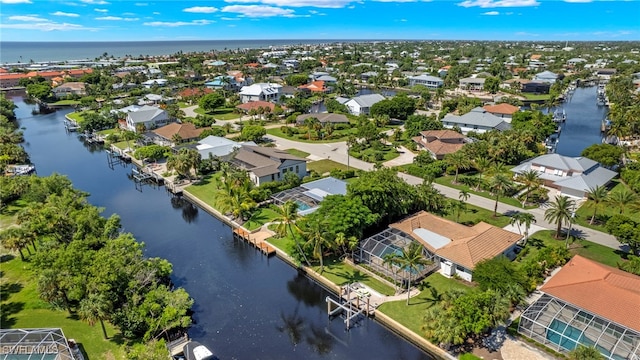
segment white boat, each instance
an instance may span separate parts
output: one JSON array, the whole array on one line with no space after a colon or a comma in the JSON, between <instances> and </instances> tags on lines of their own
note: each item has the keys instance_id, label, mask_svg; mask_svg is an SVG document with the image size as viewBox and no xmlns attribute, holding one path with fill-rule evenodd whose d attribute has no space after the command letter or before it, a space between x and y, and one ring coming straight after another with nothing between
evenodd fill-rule
<instances>
[{"instance_id":1,"label":"white boat","mask_svg":"<svg viewBox=\"0 0 640 360\"><path fill-rule=\"evenodd\" d=\"M566 120L566 114L564 109L561 110L563 111L556 110L553 114L553 121L558 123L565 122Z\"/></svg>"},{"instance_id":2,"label":"white boat","mask_svg":"<svg viewBox=\"0 0 640 360\"><path fill-rule=\"evenodd\" d=\"M203 345L195 341L191 341L185 345L183 349L185 360L211 360L215 358L213 352Z\"/></svg>"}]
</instances>

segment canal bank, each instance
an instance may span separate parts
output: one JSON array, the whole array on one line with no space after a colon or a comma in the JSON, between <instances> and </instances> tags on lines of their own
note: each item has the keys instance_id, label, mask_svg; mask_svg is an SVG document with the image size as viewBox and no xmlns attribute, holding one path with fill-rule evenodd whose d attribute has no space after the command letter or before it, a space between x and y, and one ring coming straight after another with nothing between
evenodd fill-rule
<instances>
[{"instance_id":1,"label":"canal bank","mask_svg":"<svg viewBox=\"0 0 640 360\"><path fill-rule=\"evenodd\" d=\"M100 147L84 143L76 133L66 133L63 124L66 110L44 115L31 115L31 106L15 97L20 126L24 128L25 146L42 177L55 173L65 174L78 189L90 193L89 202L104 209L103 216L118 214L121 218L124 231L132 233L138 241L145 243L145 256L165 258L173 264L173 281L176 286L185 288L194 300L194 323L189 330L190 337L212 349L220 359L341 359L388 358L433 359L430 355L372 319L365 319L349 332L344 331L344 323L338 319L328 320L325 298L333 295L285 262L264 256L246 243L234 240L229 227L187 201L169 194L163 187L146 186L136 190L129 163L109 168L106 152Z\"/></svg>"}]
</instances>

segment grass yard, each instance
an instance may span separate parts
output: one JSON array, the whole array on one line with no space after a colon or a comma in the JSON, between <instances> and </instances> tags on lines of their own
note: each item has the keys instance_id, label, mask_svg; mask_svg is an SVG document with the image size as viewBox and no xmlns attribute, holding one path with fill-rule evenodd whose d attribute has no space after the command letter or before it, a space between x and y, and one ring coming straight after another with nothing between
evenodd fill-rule
<instances>
[{"instance_id":1,"label":"grass yard","mask_svg":"<svg viewBox=\"0 0 640 360\"><path fill-rule=\"evenodd\" d=\"M531 100L548 100L550 96L549 94L535 94L523 93L519 95L521 95L526 98L524 99Z\"/></svg>"},{"instance_id":2,"label":"grass yard","mask_svg":"<svg viewBox=\"0 0 640 360\"><path fill-rule=\"evenodd\" d=\"M499 213L497 217L493 217L493 211L475 206L467 203L467 210L460 213L459 218L455 212L451 212L444 217L450 220L458 222L467 225L474 225L482 221L498 227L504 227L510 223L510 217Z\"/></svg>"},{"instance_id":3,"label":"grass yard","mask_svg":"<svg viewBox=\"0 0 640 360\"><path fill-rule=\"evenodd\" d=\"M26 207L28 203L23 200L18 200L10 203L3 207L0 213L0 230L7 228L12 225L16 223L18 213Z\"/></svg>"},{"instance_id":4,"label":"grass yard","mask_svg":"<svg viewBox=\"0 0 640 360\"><path fill-rule=\"evenodd\" d=\"M254 212L247 222L246 221L243 225L247 230L252 231L257 229L261 227L265 224L274 220L280 216L272 208L268 207L260 207Z\"/></svg>"},{"instance_id":5,"label":"grass yard","mask_svg":"<svg viewBox=\"0 0 640 360\"><path fill-rule=\"evenodd\" d=\"M594 209L591 204L594 203L590 200L587 200L576 212L576 223L582 226L605 232L606 232L604 225L608 219L612 216L620 213L620 209L607 204L603 204L599 206L595 220L593 224L589 224L592 214L593 216ZM627 216L640 223L640 212L629 209L625 209L623 215ZM611 192L618 192L624 189L631 190L628 186L619 180L613 180L617 183L611 190Z\"/></svg>"},{"instance_id":6,"label":"grass yard","mask_svg":"<svg viewBox=\"0 0 640 360\"><path fill-rule=\"evenodd\" d=\"M59 101L52 103L47 104L50 106L69 106L81 104L79 100L59 100Z\"/></svg>"},{"instance_id":7,"label":"grass yard","mask_svg":"<svg viewBox=\"0 0 640 360\"><path fill-rule=\"evenodd\" d=\"M79 112L72 112L66 115L66 116L72 120L76 121L77 123L81 123L84 119L81 113Z\"/></svg>"},{"instance_id":8,"label":"grass yard","mask_svg":"<svg viewBox=\"0 0 640 360\"><path fill-rule=\"evenodd\" d=\"M460 190L465 190L472 194L491 199L495 201L495 197L491 193L484 191L476 191L475 188L471 188L465 185L461 184L453 184L454 175L448 175L446 176L438 177L433 181L439 184L450 187ZM517 207L522 208L522 203L518 200L512 197L500 197L499 202ZM532 209L538 207L529 205L524 207L524 209Z\"/></svg>"},{"instance_id":9,"label":"grass yard","mask_svg":"<svg viewBox=\"0 0 640 360\"><path fill-rule=\"evenodd\" d=\"M396 292L392 287L365 273L355 267L345 263L336 259L324 259L324 270L321 275L339 286L354 282L360 282L368 286L379 293L386 295L392 295ZM320 273L320 266L319 265L311 267L317 272Z\"/></svg>"},{"instance_id":10,"label":"grass yard","mask_svg":"<svg viewBox=\"0 0 640 360\"><path fill-rule=\"evenodd\" d=\"M326 159L310 162L307 165L307 169L310 171L314 171L320 174L324 174L336 169L344 171L348 170L347 169L347 165L336 162L332 160Z\"/></svg>"},{"instance_id":11,"label":"grass yard","mask_svg":"<svg viewBox=\"0 0 640 360\"><path fill-rule=\"evenodd\" d=\"M429 288L433 288L440 294L451 289L471 290L472 288L460 281L447 278L438 273L434 273L422 281L421 291L419 295L410 299L409 305L407 305L406 298L398 301L384 303L377 309L391 317L417 334L422 334L423 316L426 310L434 304L431 289Z\"/></svg>"},{"instance_id":12,"label":"grass yard","mask_svg":"<svg viewBox=\"0 0 640 360\"><path fill-rule=\"evenodd\" d=\"M303 158L305 158L309 156L311 154L297 149L293 149L293 148L291 149L286 149L285 151L290 154L296 156Z\"/></svg>"},{"instance_id":13,"label":"grass yard","mask_svg":"<svg viewBox=\"0 0 640 360\"><path fill-rule=\"evenodd\" d=\"M66 337L75 339L82 347L90 360L107 359L125 359L125 355L121 346L122 338L114 327L106 322L107 334L111 339L104 340L101 328L99 324L93 327L77 319L76 315L69 315L68 311L52 309L49 304L39 299L36 289L36 283L29 266L29 262L22 262L18 257L8 260L12 256L4 255L2 262L2 270L0 279L2 292L0 307L2 328L40 328L61 327Z\"/></svg>"},{"instance_id":14,"label":"grass yard","mask_svg":"<svg viewBox=\"0 0 640 360\"><path fill-rule=\"evenodd\" d=\"M191 185L185 188L185 191L187 191L196 197L210 206L215 208L215 198L217 194L220 174L209 175L205 177L199 182Z\"/></svg>"}]
</instances>

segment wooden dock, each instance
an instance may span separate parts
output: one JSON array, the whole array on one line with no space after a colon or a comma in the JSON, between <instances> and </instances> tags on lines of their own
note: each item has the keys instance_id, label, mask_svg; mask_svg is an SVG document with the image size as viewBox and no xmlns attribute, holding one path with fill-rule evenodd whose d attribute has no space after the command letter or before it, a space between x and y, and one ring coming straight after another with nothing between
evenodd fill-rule
<instances>
[{"instance_id":1,"label":"wooden dock","mask_svg":"<svg viewBox=\"0 0 640 360\"><path fill-rule=\"evenodd\" d=\"M264 254L268 256L274 255L277 251L272 246L265 242L266 239L271 237L273 235L266 231L261 231L254 233L250 233L243 229L239 228L234 228L233 233L234 239L238 239L246 241L254 246Z\"/></svg>"}]
</instances>

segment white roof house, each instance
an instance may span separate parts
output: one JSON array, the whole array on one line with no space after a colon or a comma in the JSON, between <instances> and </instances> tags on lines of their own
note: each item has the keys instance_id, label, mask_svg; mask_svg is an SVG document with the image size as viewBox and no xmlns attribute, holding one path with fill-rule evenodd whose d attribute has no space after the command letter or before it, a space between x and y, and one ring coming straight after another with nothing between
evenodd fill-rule
<instances>
[{"instance_id":1,"label":"white roof house","mask_svg":"<svg viewBox=\"0 0 640 360\"><path fill-rule=\"evenodd\" d=\"M228 160L230 156L235 150L240 148L242 144L226 138L210 135L198 141L198 144L196 145L196 149L200 154L202 159L208 159L210 156L217 157L224 160Z\"/></svg>"},{"instance_id":2,"label":"white roof house","mask_svg":"<svg viewBox=\"0 0 640 360\"><path fill-rule=\"evenodd\" d=\"M371 107L376 103L386 99L385 97L379 94L369 94L357 96L348 100L345 104L349 110L352 115L369 114Z\"/></svg>"},{"instance_id":3,"label":"white roof house","mask_svg":"<svg viewBox=\"0 0 640 360\"><path fill-rule=\"evenodd\" d=\"M558 79L558 75L550 71L543 71L543 72L536 74L533 80L534 81L551 83L555 83Z\"/></svg>"},{"instance_id":4,"label":"white roof house","mask_svg":"<svg viewBox=\"0 0 640 360\"><path fill-rule=\"evenodd\" d=\"M150 88L155 85L160 86L165 86L168 81L169 80L163 79L150 79L152 80L147 80L141 84L147 88Z\"/></svg>"},{"instance_id":5,"label":"white roof house","mask_svg":"<svg viewBox=\"0 0 640 360\"><path fill-rule=\"evenodd\" d=\"M247 103L253 101L279 101L281 94L282 85L277 84L273 83L257 83L247 86L243 86L240 91L240 95L242 103Z\"/></svg>"},{"instance_id":6,"label":"white roof house","mask_svg":"<svg viewBox=\"0 0 640 360\"><path fill-rule=\"evenodd\" d=\"M502 118L489 113L486 109L480 107L476 107L466 114L459 116L451 114L447 114L441 121L445 128L452 128L456 126L460 128L463 134L466 134L470 131L481 133L488 131L495 130L502 131L511 129L511 125Z\"/></svg>"},{"instance_id":7,"label":"white roof house","mask_svg":"<svg viewBox=\"0 0 640 360\"><path fill-rule=\"evenodd\" d=\"M557 154L546 154L526 161L511 169L516 175L528 170L534 170L538 172L540 177L547 186L557 189L560 195L570 196L577 198L585 198L591 189L608 184L618 173L604 168L595 161L585 157L569 157Z\"/></svg>"},{"instance_id":8,"label":"white roof house","mask_svg":"<svg viewBox=\"0 0 640 360\"><path fill-rule=\"evenodd\" d=\"M423 85L431 89L436 89L444 85L444 80L438 77L425 74L420 75L408 77L409 85L412 86L419 85Z\"/></svg>"},{"instance_id":9,"label":"white roof house","mask_svg":"<svg viewBox=\"0 0 640 360\"><path fill-rule=\"evenodd\" d=\"M134 110L127 112L126 122L126 126L128 130L136 132L139 126L144 125L145 129L148 130L156 128L162 125L166 125L169 121L169 114L164 110L154 106L146 105Z\"/></svg>"}]
</instances>

